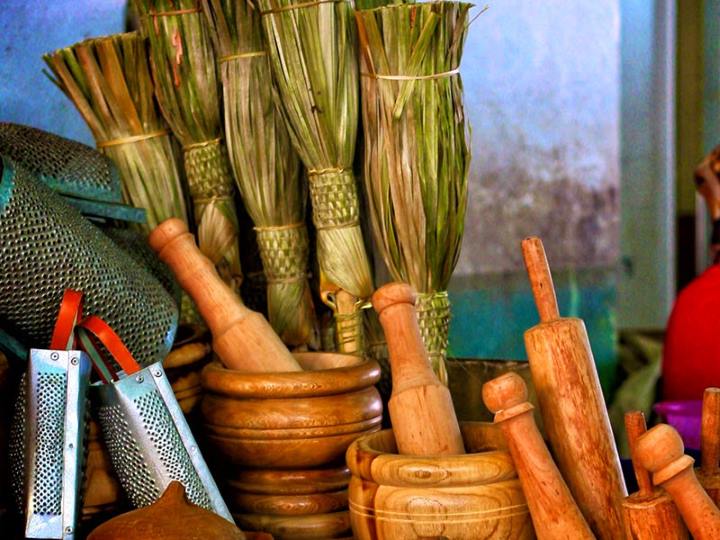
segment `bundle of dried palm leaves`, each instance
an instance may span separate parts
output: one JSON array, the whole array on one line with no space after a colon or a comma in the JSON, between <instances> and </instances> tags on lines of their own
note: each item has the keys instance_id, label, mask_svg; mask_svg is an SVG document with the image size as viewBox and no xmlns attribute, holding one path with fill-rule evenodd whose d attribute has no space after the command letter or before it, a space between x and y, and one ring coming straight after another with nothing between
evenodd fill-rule
<instances>
[{"instance_id":1,"label":"bundle of dried palm leaves","mask_svg":"<svg viewBox=\"0 0 720 540\"><path fill-rule=\"evenodd\" d=\"M186 177L193 202L199 246L217 267L220 274L238 290L242 279L238 241L238 222L234 198L234 186L222 133L220 98L216 72L215 57L206 21L196 0L133 0L135 9L140 18L143 34L149 41L151 63L156 95L164 117L182 145Z\"/></svg>"},{"instance_id":2,"label":"bundle of dried palm leaves","mask_svg":"<svg viewBox=\"0 0 720 540\"><path fill-rule=\"evenodd\" d=\"M320 0L311 2L292 0L260 0L261 15L280 103L294 145L308 171L314 224L317 229L317 254L320 270L321 298L335 310L338 350L345 352L356 352L363 349L363 330L361 306L373 291L370 269L359 223L359 204L356 181L352 169L355 148L358 114L358 92L357 39L351 4L341 0Z\"/></svg>"},{"instance_id":3,"label":"bundle of dried palm leaves","mask_svg":"<svg viewBox=\"0 0 720 540\"><path fill-rule=\"evenodd\" d=\"M296 346L318 347L317 325L308 280L308 233L305 223L306 185L300 174L300 160L291 145L285 122L276 108L272 90L272 74L263 39L259 12L253 4L244 0L204 0L203 5L215 45L223 89L226 140L231 164L246 208L254 223L267 283L267 304L270 323L286 344Z\"/></svg>"},{"instance_id":4,"label":"bundle of dried palm leaves","mask_svg":"<svg viewBox=\"0 0 720 540\"><path fill-rule=\"evenodd\" d=\"M468 143L469 127L463 110L462 85L458 71L468 24L469 4L453 2L435 2L424 4L395 5L357 12L362 62L362 108L365 143L364 175L374 235L393 278L410 283L418 290L418 317L424 341L438 375L447 381L444 362L446 353L450 310L446 289L458 258L464 228L470 155Z\"/></svg>"},{"instance_id":5,"label":"bundle of dried palm leaves","mask_svg":"<svg viewBox=\"0 0 720 540\"><path fill-rule=\"evenodd\" d=\"M145 42L137 33L125 33L87 40L45 55L44 59L52 72L51 80L61 89L74 104L92 131L98 148L116 163L121 174L124 196L127 202L146 209L149 229L171 216L187 220L186 206L176 159L167 127L159 112L155 101L148 63Z\"/></svg>"}]
</instances>

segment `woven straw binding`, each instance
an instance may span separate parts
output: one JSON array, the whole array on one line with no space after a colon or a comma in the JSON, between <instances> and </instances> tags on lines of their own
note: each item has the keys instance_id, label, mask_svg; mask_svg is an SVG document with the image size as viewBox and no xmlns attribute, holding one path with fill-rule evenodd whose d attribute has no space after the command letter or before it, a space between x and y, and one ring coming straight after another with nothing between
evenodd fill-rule
<instances>
[{"instance_id":1,"label":"woven straw binding","mask_svg":"<svg viewBox=\"0 0 720 540\"><path fill-rule=\"evenodd\" d=\"M447 352L450 315L450 305L447 292L437 292L435 293L418 293L416 302L418 321L421 335L432 364L434 370L441 382L448 385L448 377L445 362Z\"/></svg>"},{"instance_id":2,"label":"woven straw binding","mask_svg":"<svg viewBox=\"0 0 720 540\"><path fill-rule=\"evenodd\" d=\"M352 170L345 170L341 171L332 171L314 175L310 175L310 191L312 199L313 221L317 229L347 227L357 225L359 216L359 207L356 182Z\"/></svg>"},{"instance_id":3,"label":"woven straw binding","mask_svg":"<svg viewBox=\"0 0 720 540\"><path fill-rule=\"evenodd\" d=\"M307 264L309 252L309 246L308 233L306 227L301 227L280 229L276 228L265 229L261 227L256 228L257 238L264 270L268 284L298 281L304 281L307 277Z\"/></svg>"},{"instance_id":4,"label":"woven straw binding","mask_svg":"<svg viewBox=\"0 0 720 540\"><path fill-rule=\"evenodd\" d=\"M184 151L184 162L190 193L193 199L233 198L233 183L228 160L224 145L220 144L210 144L204 146L192 147Z\"/></svg>"}]
</instances>

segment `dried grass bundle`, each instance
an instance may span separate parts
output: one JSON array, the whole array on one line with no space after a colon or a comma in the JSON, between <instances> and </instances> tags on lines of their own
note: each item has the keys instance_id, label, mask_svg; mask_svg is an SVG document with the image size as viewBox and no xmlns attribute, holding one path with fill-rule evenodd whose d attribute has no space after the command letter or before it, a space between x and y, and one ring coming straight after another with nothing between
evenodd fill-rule
<instances>
[{"instance_id":1,"label":"dried grass bundle","mask_svg":"<svg viewBox=\"0 0 720 540\"><path fill-rule=\"evenodd\" d=\"M272 90L272 74L263 39L259 12L252 3L241 0L204 0L203 4L217 53L223 93L226 139L231 165L246 208L254 223L267 283L267 302L269 321L286 344L294 346L318 346L317 324L308 279L308 233L305 223L306 185L300 174L300 161L291 144L285 123L276 107Z\"/></svg>"},{"instance_id":2,"label":"dried grass bundle","mask_svg":"<svg viewBox=\"0 0 720 540\"><path fill-rule=\"evenodd\" d=\"M116 163L121 174L123 190L126 201L147 211L148 227L152 228L165 219L176 217L187 221L187 214L180 176L167 125L160 115L153 93L153 88L148 65L145 41L136 33L125 33L87 40L45 55L44 59L53 74L50 78L74 104L93 133L98 148Z\"/></svg>"},{"instance_id":3,"label":"dried grass bundle","mask_svg":"<svg viewBox=\"0 0 720 540\"><path fill-rule=\"evenodd\" d=\"M357 12L363 66L362 87L362 109L365 138L364 176L374 234L392 278L410 283L419 291L418 316L424 342L439 376L447 381L444 361L446 353L450 308L446 290L459 255L464 226L467 198L467 179L470 159L468 123L464 113L461 80L458 72L468 23L469 4L453 2L436 2L424 4L395 5Z\"/></svg>"},{"instance_id":4,"label":"dried grass bundle","mask_svg":"<svg viewBox=\"0 0 720 540\"><path fill-rule=\"evenodd\" d=\"M217 267L220 274L238 290L242 279L238 240L238 220L235 206L233 181L222 135L220 96L217 79L214 53L205 19L196 0L133 0L136 11L140 17L143 33L149 40L151 65L156 94L164 117L182 145L185 170L190 194L193 200L199 246Z\"/></svg>"},{"instance_id":5,"label":"dried grass bundle","mask_svg":"<svg viewBox=\"0 0 720 540\"><path fill-rule=\"evenodd\" d=\"M357 41L351 5L343 0L323 0L311 2L292 0L260 0L262 20L281 107L294 145L308 171L314 223L317 230L317 254L320 270L320 296L335 312L337 328L336 336L339 351L355 352L363 349L363 331L361 305L373 292L369 263L359 224L359 204L356 180L352 170L358 119L358 92Z\"/></svg>"}]
</instances>

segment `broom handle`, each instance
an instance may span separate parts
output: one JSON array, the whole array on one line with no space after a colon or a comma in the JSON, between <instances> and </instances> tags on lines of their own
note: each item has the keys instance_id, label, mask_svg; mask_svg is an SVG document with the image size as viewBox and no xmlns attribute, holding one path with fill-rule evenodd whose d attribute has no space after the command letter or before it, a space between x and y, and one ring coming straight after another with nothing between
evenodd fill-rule
<instances>
[{"instance_id":1,"label":"broom handle","mask_svg":"<svg viewBox=\"0 0 720 540\"><path fill-rule=\"evenodd\" d=\"M528 237L522 241L521 245L524 260L541 322L550 322L560 318L559 311L552 278L542 241L537 237Z\"/></svg>"},{"instance_id":2,"label":"broom handle","mask_svg":"<svg viewBox=\"0 0 720 540\"><path fill-rule=\"evenodd\" d=\"M640 411L630 411L625 414L624 420L632 461L634 472L638 483L640 496L644 497L648 497L652 495L654 490L653 483L649 471L643 467L637 455L637 441L647 430L644 414Z\"/></svg>"}]
</instances>

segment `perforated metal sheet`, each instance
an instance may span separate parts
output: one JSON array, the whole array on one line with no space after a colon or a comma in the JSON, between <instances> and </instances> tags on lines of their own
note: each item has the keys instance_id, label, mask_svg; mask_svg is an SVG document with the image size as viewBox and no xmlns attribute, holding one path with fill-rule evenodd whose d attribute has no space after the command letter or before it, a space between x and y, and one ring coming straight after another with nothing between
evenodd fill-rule
<instances>
[{"instance_id":1,"label":"perforated metal sheet","mask_svg":"<svg viewBox=\"0 0 720 540\"><path fill-rule=\"evenodd\" d=\"M144 365L163 359L169 351L176 331L178 314L175 302L157 280L76 211L63 202L61 197L34 179L30 173L2 156L0 160L4 168L0 173L0 268L0 319L10 324L16 332L16 336L28 346L49 343L53 326L64 290L70 287L84 292L85 311L101 317L115 330L138 361Z\"/></svg>"},{"instance_id":2,"label":"perforated metal sheet","mask_svg":"<svg viewBox=\"0 0 720 540\"><path fill-rule=\"evenodd\" d=\"M122 199L119 173L113 162L108 158L89 146L31 127L17 124L0 122L0 154L5 155L28 170L54 190L80 198L119 203Z\"/></svg>"},{"instance_id":3,"label":"perforated metal sheet","mask_svg":"<svg viewBox=\"0 0 720 540\"><path fill-rule=\"evenodd\" d=\"M9 439L9 446L10 482L17 513L22 513L24 510L24 494L25 490L24 485L24 446L26 427L26 389L27 381L25 372L22 376L17 397L15 403Z\"/></svg>"},{"instance_id":4,"label":"perforated metal sheet","mask_svg":"<svg viewBox=\"0 0 720 540\"><path fill-rule=\"evenodd\" d=\"M176 400L161 364L157 363L111 384L95 385L91 391L97 403L101 428L114 468L130 502L136 507L145 506L155 501L172 480L180 481L185 488L188 500L233 521Z\"/></svg>"}]
</instances>

